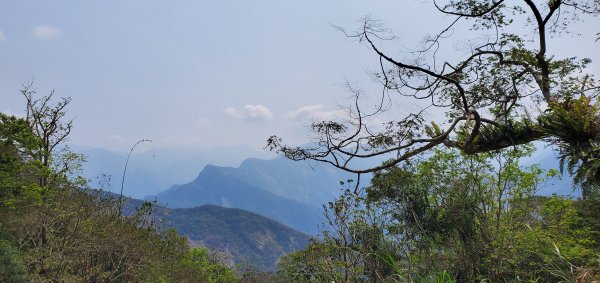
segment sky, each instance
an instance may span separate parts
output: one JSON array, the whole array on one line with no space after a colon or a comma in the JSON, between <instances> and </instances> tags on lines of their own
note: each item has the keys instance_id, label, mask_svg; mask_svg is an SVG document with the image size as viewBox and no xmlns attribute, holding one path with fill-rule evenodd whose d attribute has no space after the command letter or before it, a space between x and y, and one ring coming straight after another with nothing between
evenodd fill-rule
<instances>
[{"instance_id":1,"label":"sky","mask_svg":"<svg viewBox=\"0 0 600 283\"><path fill-rule=\"evenodd\" d=\"M55 96L73 98L68 110L75 124L70 141L75 144L124 151L141 139L151 139L157 147L248 145L257 149L264 147L269 136L276 134L290 142L299 144L308 142L307 125L313 120L334 117L347 101L349 93L343 84L348 81L368 95L377 95L381 89L370 79L368 73L378 68L378 58L366 46L344 36L334 25L353 31L359 29L361 17L369 16L381 20L397 37L394 43L397 50L414 47L427 35L437 31L453 19L439 16L429 1L403 0L337 0L291 1L271 0L236 1L157 1L153 0L103 1L58 1L3 0L0 20L0 111L18 115L24 113L25 102L19 91L23 83L33 79L38 93L44 95L55 89ZM579 24L580 37L570 35L557 41L552 52L560 55L588 57L600 62L593 35L598 32L598 19ZM399 111L413 109L415 105L404 104L397 106ZM460 29L454 32L459 37L470 34ZM596 61L590 68L595 74L600 68ZM456 41L445 46L456 51Z\"/></svg>"}]
</instances>

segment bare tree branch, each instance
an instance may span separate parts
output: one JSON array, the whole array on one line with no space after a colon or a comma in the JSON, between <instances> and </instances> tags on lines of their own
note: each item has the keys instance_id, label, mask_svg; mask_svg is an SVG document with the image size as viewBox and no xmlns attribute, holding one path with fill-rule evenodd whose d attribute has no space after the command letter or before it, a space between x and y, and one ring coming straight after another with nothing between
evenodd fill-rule
<instances>
[{"instance_id":1,"label":"bare tree branch","mask_svg":"<svg viewBox=\"0 0 600 283\"><path fill-rule=\"evenodd\" d=\"M394 39L380 22L365 18L359 33L350 34L341 29L345 35L365 43L379 61L379 71L372 76L382 85L380 104L372 114L361 110L358 91L349 88L355 97L347 122L324 121L313 124L312 129L317 135L314 145L306 147L289 147L277 136L270 137L266 147L294 160L316 160L353 173L364 174L391 167L438 146L455 147L468 154L491 151L534 141L550 139L554 135L539 122L549 113L542 108L565 101L565 107L572 107L567 102L578 97L598 97L600 90L600 83L590 75L583 74L589 59L578 60L574 58L556 59L548 54L548 36L561 28L565 29L582 14L598 15L600 10L597 0L570 1L566 0L552 0L544 4L531 0L521 0L514 2L487 0L460 1L456 0L435 0L434 7L443 14L455 17L440 32L428 38L422 48L408 53L415 58L396 58L377 44L379 40ZM405 114L402 119L381 125L383 129L372 128L367 120L383 112L384 99L391 101L390 91L417 100L429 101L430 105L422 109L444 111L448 122L438 125L439 121L426 121L421 112ZM471 51L458 61L437 59L441 41L451 38L451 29L464 22L473 22L473 29L489 30L492 35L472 45ZM524 23L529 28L528 19L532 19L534 32L537 36L533 42L537 48L531 48L524 34L514 34L514 23ZM366 168L354 168L353 160L370 159L376 157L391 158L382 164ZM539 105L539 110L528 108L526 103Z\"/></svg>"}]
</instances>

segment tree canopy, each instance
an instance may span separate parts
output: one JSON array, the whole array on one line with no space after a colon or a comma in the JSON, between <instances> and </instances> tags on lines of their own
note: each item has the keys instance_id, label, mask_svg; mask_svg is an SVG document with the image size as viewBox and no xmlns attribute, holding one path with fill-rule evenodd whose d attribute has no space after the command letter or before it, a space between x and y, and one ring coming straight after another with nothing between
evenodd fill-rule
<instances>
[{"instance_id":1,"label":"tree canopy","mask_svg":"<svg viewBox=\"0 0 600 283\"><path fill-rule=\"evenodd\" d=\"M519 159L533 153L534 146L527 145L476 155L466 155L455 149L439 148L428 158L377 172L368 188L355 191L349 188L337 199L326 206L325 228L320 238L313 239L306 249L284 256L278 263L278 273L285 282L493 282L593 282L598 279L598 256L600 225L597 215L600 203L598 199L578 200L556 195L549 197L538 196L535 192L556 174L555 170L545 171L536 165L526 166L519 164Z\"/></svg>"},{"instance_id":2,"label":"tree canopy","mask_svg":"<svg viewBox=\"0 0 600 283\"><path fill-rule=\"evenodd\" d=\"M572 25L577 22L594 20L600 12L600 0L571 1L567 0L536 1L532 0L480 0L450 1L434 1L431 8L452 19L450 25L441 27L439 33L427 37L421 49L409 51L404 58L395 56L396 52L385 50L384 42L393 38L381 22L366 18L359 32L345 34L367 45L378 59L380 68L373 76L382 86L381 103L373 113L360 108L358 103L360 92L351 88L357 99L344 121L323 121L311 125L317 139L308 147L287 146L277 135L268 139L268 147L294 160L317 160L354 173L368 173L391 167L419 154L440 146L458 149L467 154L481 153L542 140L558 146L563 161L581 184L598 182L598 143L600 139L600 116L598 112L598 99L600 84L586 67L591 63L590 59L576 57L560 58L550 52L551 38L577 32ZM385 103L393 95L410 97L416 103L425 101L429 104L420 111L406 114L403 118L374 126L365 121L390 110ZM463 58L440 58L442 43L453 39L453 29L460 24L468 24L473 37L468 44L468 52L462 52ZM377 156L394 156L382 165L366 168L355 167L352 160L373 158ZM445 113L445 121L430 119L424 114L425 110Z\"/></svg>"}]
</instances>

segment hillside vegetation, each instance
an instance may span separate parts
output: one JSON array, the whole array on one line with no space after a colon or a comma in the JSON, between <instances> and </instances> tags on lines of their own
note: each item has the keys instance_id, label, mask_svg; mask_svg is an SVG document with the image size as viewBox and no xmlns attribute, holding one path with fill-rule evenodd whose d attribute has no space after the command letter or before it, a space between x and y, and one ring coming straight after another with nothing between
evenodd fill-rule
<instances>
[{"instance_id":1,"label":"hillside vegetation","mask_svg":"<svg viewBox=\"0 0 600 283\"><path fill-rule=\"evenodd\" d=\"M266 217L239 209L232 209L211 205L205 205L200 207L183 209L173 209L167 217L166 225L174 228L182 235L186 236L193 245L205 246L231 254L234 262L241 265L249 264L261 270L268 270L273 271L280 256L306 247L309 236L299 232Z\"/></svg>"},{"instance_id":2,"label":"hillside vegetation","mask_svg":"<svg viewBox=\"0 0 600 283\"><path fill-rule=\"evenodd\" d=\"M52 95L40 98L35 97L35 92L27 88L22 91L28 102L27 118L18 118L0 113L0 216L0 282L21 282L25 281L46 282L138 282L142 281L193 282L230 281L235 280L234 272L211 257L211 252L202 248L191 249L186 239L178 236L174 230L159 229L152 216L152 205L144 203L126 216L121 215L120 202L94 193L87 189L85 180L76 176L85 159L62 145L71 131L72 121L64 121L65 109L70 100L65 99L53 104Z\"/></svg>"},{"instance_id":3,"label":"hillside vegetation","mask_svg":"<svg viewBox=\"0 0 600 283\"><path fill-rule=\"evenodd\" d=\"M349 189L337 200L329 203L327 212L328 226L319 238L312 240L307 248L284 257L277 266L281 281L340 282L540 282L595 282L600 279L600 196L590 195L582 200L558 195L540 196L536 194L539 188L558 173L554 171L545 171L534 165L525 167L518 164L521 158L530 154L533 148L529 146L469 156L454 150L437 150L433 156L414 163L387 169L376 174L370 186L364 190Z\"/></svg>"}]
</instances>

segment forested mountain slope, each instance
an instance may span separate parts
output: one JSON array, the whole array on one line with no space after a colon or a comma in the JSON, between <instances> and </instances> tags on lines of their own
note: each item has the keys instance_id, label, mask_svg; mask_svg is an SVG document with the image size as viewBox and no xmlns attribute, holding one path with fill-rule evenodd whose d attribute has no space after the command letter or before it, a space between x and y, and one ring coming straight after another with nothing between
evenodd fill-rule
<instances>
[{"instance_id":1,"label":"forested mountain slope","mask_svg":"<svg viewBox=\"0 0 600 283\"><path fill-rule=\"evenodd\" d=\"M240 209L225 208L213 205L205 205L200 207L180 209L173 209L166 218L166 226L174 228L182 235L188 238L191 244L204 246L229 253L236 264L250 264L263 270L274 270L278 258L283 255L306 247L309 236L263 216Z\"/></svg>"}]
</instances>

